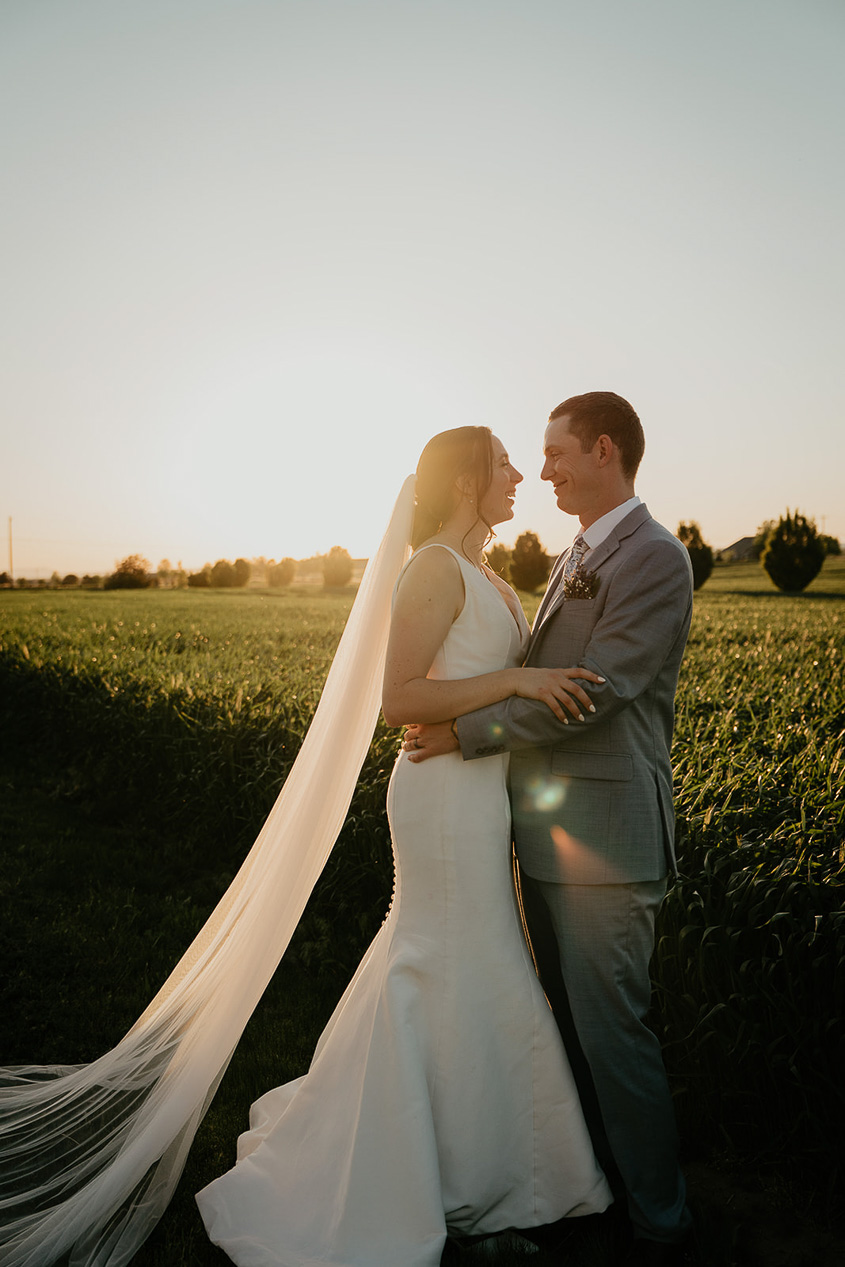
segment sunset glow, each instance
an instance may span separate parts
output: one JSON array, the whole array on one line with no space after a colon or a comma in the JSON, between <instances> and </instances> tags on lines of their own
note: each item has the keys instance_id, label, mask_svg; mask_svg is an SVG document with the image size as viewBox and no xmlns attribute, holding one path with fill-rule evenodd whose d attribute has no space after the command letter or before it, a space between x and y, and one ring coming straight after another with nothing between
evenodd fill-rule
<instances>
[{"instance_id":1,"label":"sunset glow","mask_svg":"<svg viewBox=\"0 0 845 1267\"><path fill-rule=\"evenodd\" d=\"M16 576L108 571L129 552L197 568L220 557L303 557L341 544L358 558L374 549L399 486L432 433L466 423L489 423L525 476L503 542L530 528L556 553L574 532L539 477L544 419L565 395L598 388L620 391L639 409L648 441L638 491L667 527L695 518L713 547L724 547L792 506L845 541L840 350L845 179L839 157L844 91L845 10L835 5L625 3L621 0L403 5L183 0L117 6L102 0L5 5L0 16L0 120L5 190L0 222L4 285L0 390L0 522L13 521Z\"/></svg>"}]
</instances>

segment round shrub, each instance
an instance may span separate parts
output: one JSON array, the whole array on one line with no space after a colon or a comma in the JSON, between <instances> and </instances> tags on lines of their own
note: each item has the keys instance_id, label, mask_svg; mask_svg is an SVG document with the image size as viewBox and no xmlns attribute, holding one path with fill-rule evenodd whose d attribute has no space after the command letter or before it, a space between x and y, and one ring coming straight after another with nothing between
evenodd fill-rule
<instances>
[{"instance_id":1,"label":"round shrub","mask_svg":"<svg viewBox=\"0 0 845 1267\"><path fill-rule=\"evenodd\" d=\"M285 557L277 563L272 566L269 571L269 583L271 587L284 587L290 585L294 578L296 573L296 564L295 560L289 557Z\"/></svg>"},{"instance_id":2,"label":"round shrub","mask_svg":"<svg viewBox=\"0 0 845 1267\"><path fill-rule=\"evenodd\" d=\"M768 535L761 559L762 565L773 582L780 590L794 592L803 590L818 574L823 564L826 552L824 543L813 522L796 511L792 516L788 510Z\"/></svg>"},{"instance_id":3,"label":"round shrub","mask_svg":"<svg viewBox=\"0 0 845 1267\"><path fill-rule=\"evenodd\" d=\"M353 564L352 559L347 550L339 546L333 546L322 562L323 579L325 587L339 587L347 585L351 581L353 570Z\"/></svg>"},{"instance_id":4,"label":"round shrub","mask_svg":"<svg viewBox=\"0 0 845 1267\"><path fill-rule=\"evenodd\" d=\"M510 566L510 581L514 587L525 592L533 592L548 579L551 562L535 533L529 531L522 534L517 538L511 555Z\"/></svg>"},{"instance_id":5,"label":"round shrub","mask_svg":"<svg viewBox=\"0 0 845 1267\"><path fill-rule=\"evenodd\" d=\"M115 571L107 577L103 587L108 590L115 589L125 589L148 588L152 583L152 577L150 573L150 563L140 555L135 554L128 556L117 564Z\"/></svg>"},{"instance_id":6,"label":"round shrub","mask_svg":"<svg viewBox=\"0 0 845 1267\"><path fill-rule=\"evenodd\" d=\"M712 573L714 562L712 548L704 542L699 525L694 520L689 523L680 522L676 536L686 547L689 555L692 568L694 589L697 590L705 583Z\"/></svg>"}]
</instances>

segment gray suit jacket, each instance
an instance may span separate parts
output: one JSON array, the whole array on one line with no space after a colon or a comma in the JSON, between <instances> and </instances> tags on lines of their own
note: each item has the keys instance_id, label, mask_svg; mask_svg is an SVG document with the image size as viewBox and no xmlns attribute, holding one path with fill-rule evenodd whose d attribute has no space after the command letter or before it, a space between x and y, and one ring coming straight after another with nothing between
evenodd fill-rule
<instances>
[{"instance_id":1,"label":"gray suit jacket","mask_svg":"<svg viewBox=\"0 0 845 1267\"><path fill-rule=\"evenodd\" d=\"M594 598L565 600L558 583L567 554L557 561L534 626L526 664L540 667L584 665L607 679L603 685L583 683L597 711L582 722L560 723L544 703L515 697L457 719L457 730L465 760L509 750L515 844L522 868L537 879L577 884L603 884L655 880L676 871L670 754L676 685L692 613L692 575L687 549L638 505L590 555L586 565L599 582Z\"/></svg>"}]
</instances>

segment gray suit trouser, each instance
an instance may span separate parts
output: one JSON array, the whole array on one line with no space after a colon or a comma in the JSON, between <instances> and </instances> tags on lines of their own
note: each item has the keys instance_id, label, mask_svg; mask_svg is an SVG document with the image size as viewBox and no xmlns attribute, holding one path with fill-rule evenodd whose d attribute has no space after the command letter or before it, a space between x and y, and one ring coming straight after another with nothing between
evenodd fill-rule
<instances>
[{"instance_id":1,"label":"gray suit trouser","mask_svg":"<svg viewBox=\"0 0 845 1267\"><path fill-rule=\"evenodd\" d=\"M668 1243L682 1239L692 1223L685 1199L685 1183L677 1162L677 1136L674 1113L658 1039L644 1022L651 996L649 964L653 950L655 919L666 891L666 880L613 885L569 885L533 879L521 873L523 903L540 976L555 1013L570 1058L598 1158L613 1182L613 1168L618 1171L635 1234Z\"/></svg>"}]
</instances>

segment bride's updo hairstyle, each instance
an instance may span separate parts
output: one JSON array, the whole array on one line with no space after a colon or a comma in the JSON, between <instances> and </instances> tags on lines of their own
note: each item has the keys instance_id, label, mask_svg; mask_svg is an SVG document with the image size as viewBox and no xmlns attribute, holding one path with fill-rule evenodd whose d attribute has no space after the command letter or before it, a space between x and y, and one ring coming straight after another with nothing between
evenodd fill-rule
<instances>
[{"instance_id":1,"label":"bride's updo hairstyle","mask_svg":"<svg viewBox=\"0 0 845 1267\"><path fill-rule=\"evenodd\" d=\"M493 456L491 432L487 426L466 426L437 434L425 445L416 468L415 506L411 542L413 550L438 532L455 511L458 501L455 485L461 477L469 477L474 486L476 508L480 505L492 481ZM492 532L491 527L479 512L476 517Z\"/></svg>"}]
</instances>

